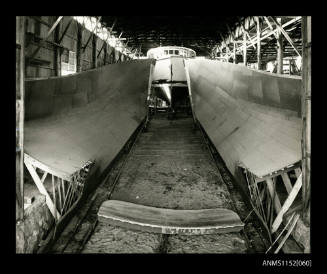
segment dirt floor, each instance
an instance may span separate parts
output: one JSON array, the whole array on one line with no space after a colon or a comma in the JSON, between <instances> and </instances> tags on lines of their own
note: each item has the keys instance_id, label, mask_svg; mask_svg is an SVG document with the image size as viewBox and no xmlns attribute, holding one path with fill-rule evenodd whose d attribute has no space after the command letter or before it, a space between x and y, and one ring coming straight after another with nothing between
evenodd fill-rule
<instances>
[{"instance_id":1,"label":"dirt floor","mask_svg":"<svg viewBox=\"0 0 327 274\"><path fill-rule=\"evenodd\" d=\"M118 182L112 194L111 199L125 201L150 206L175 209L189 209L222 208L234 209L228 189L213 162L199 130L194 130L192 117L169 120L164 116L159 116L151 120L148 130L141 134L129 156ZM99 222L81 253L244 253L248 250L244 236L240 233L233 233L189 236L181 235L163 235L129 230L104 224Z\"/></svg>"}]
</instances>

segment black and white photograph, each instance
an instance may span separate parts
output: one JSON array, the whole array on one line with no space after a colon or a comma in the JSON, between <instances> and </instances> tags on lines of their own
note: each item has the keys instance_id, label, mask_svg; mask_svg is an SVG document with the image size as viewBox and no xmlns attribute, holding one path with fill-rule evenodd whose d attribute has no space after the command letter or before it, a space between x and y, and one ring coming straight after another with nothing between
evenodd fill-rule
<instances>
[{"instance_id":1,"label":"black and white photograph","mask_svg":"<svg viewBox=\"0 0 327 274\"><path fill-rule=\"evenodd\" d=\"M312 16L276 16L270 15L218 16L85 16L74 16L16 16L16 254L164 254L169 257L173 254L214 254L218 259L221 254L311 254L311 52ZM267 261L259 264L288 267L291 261ZM300 259L297 263L311 268L311 260Z\"/></svg>"}]
</instances>

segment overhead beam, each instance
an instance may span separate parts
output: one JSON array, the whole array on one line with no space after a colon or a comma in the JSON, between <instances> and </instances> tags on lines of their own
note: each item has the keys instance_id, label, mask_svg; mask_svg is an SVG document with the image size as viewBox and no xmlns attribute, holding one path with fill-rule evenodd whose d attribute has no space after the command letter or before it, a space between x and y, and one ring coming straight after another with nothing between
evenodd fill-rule
<instances>
[{"instance_id":1,"label":"overhead beam","mask_svg":"<svg viewBox=\"0 0 327 274\"><path fill-rule=\"evenodd\" d=\"M243 27L243 32L244 30L247 34L247 38L250 44L247 45L247 48L253 47L256 50L255 43L257 43L257 37L255 37L251 38L249 31L244 28ZM278 28L277 28L273 30L264 35L261 36L260 40L262 41L271 36L277 34ZM283 24L282 27L284 28L300 20L301 18L302 17L298 16ZM220 43L222 44L226 43L226 42L223 36L220 34L222 42Z\"/></svg>"}]
</instances>

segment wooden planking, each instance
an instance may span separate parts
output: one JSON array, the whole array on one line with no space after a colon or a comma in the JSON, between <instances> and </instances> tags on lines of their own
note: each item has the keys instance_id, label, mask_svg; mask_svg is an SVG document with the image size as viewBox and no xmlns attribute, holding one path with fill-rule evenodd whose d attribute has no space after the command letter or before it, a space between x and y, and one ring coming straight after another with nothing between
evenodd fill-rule
<instances>
[{"instance_id":1,"label":"wooden planking","mask_svg":"<svg viewBox=\"0 0 327 274\"><path fill-rule=\"evenodd\" d=\"M194 210L177 210L145 206L117 200L108 200L103 203L100 208L98 214L98 220L109 224L139 230L157 233L168 234L179 234L190 235L203 234L222 233L237 232L241 230L244 225L237 214L230 210L222 208Z\"/></svg>"}]
</instances>

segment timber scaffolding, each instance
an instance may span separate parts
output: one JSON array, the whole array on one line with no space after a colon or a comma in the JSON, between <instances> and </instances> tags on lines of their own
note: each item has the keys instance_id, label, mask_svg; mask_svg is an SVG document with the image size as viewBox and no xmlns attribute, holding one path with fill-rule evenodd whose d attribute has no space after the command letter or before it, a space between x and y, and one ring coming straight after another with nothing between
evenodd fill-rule
<instances>
[{"instance_id":1,"label":"timber scaffolding","mask_svg":"<svg viewBox=\"0 0 327 274\"><path fill-rule=\"evenodd\" d=\"M283 58L288 57L292 58L294 54L301 58L302 54L301 20L301 16L285 16L281 18L273 16L250 16L241 21L235 26L233 30L228 25L228 35L221 35L221 42L213 48L212 54L212 58L218 58L235 63L242 63L246 65L249 63L257 63L257 69L262 69L264 63L277 60L277 73L283 73ZM299 72L294 70L290 61L289 74Z\"/></svg>"}]
</instances>

